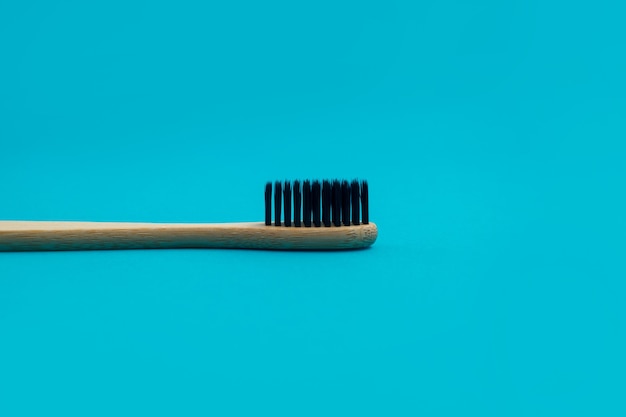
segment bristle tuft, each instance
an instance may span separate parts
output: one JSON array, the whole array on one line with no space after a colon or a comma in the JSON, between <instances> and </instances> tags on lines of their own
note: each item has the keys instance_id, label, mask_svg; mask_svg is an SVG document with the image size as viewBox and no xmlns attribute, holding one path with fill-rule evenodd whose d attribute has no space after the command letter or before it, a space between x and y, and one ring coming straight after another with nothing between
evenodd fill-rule
<instances>
[{"instance_id":1,"label":"bristle tuft","mask_svg":"<svg viewBox=\"0 0 626 417\"><path fill-rule=\"evenodd\" d=\"M311 227L312 203L311 188L311 184L309 180L305 180L303 183L303 222L306 227Z\"/></svg>"},{"instance_id":2,"label":"bristle tuft","mask_svg":"<svg viewBox=\"0 0 626 417\"><path fill-rule=\"evenodd\" d=\"M312 204L313 224L316 228L321 226L320 206L321 200L321 185L318 180L314 180L312 186Z\"/></svg>"},{"instance_id":3,"label":"bristle tuft","mask_svg":"<svg viewBox=\"0 0 626 417\"><path fill-rule=\"evenodd\" d=\"M283 193L284 197L284 226L289 227L291 226L291 183L285 180Z\"/></svg>"},{"instance_id":4,"label":"bristle tuft","mask_svg":"<svg viewBox=\"0 0 626 417\"><path fill-rule=\"evenodd\" d=\"M361 184L361 197L362 209L361 207L362 215L362 224L369 224L369 211L368 182L364 179Z\"/></svg>"},{"instance_id":5,"label":"bristle tuft","mask_svg":"<svg viewBox=\"0 0 626 417\"><path fill-rule=\"evenodd\" d=\"M350 186L347 180L343 180L341 189L342 197L342 221L344 226L350 226L351 221L350 210L350 201L351 199Z\"/></svg>"},{"instance_id":6,"label":"bristle tuft","mask_svg":"<svg viewBox=\"0 0 626 417\"><path fill-rule=\"evenodd\" d=\"M281 226L281 214L282 192L282 186L280 181L276 181L275 184L275 193L274 197L275 211L274 209L275 215L275 226Z\"/></svg>"},{"instance_id":7,"label":"bristle tuft","mask_svg":"<svg viewBox=\"0 0 626 417\"><path fill-rule=\"evenodd\" d=\"M332 212L332 221L333 225L337 227L341 226L341 186L339 180L333 180L332 185L332 196L331 200Z\"/></svg>"},{"instance_id":8,"label":"bristle tuft","mask_svg":"<svg viewBox=\"0 0 626 417\"><path fill-rule=\"evenodd\" d=\"M271 201L272 197L272 186L271 182L267 182L265 188L265 224L269 226L270 224L271 226L271 209L272 205Z\"/></svg>"},{"instance_id":9,"label":"bristle tuft","mask_svg":"<svg viewBox=\"0 0 626 417\"><path fill-rule=\"evenodd\" d=\"M329 180L323 180L322 191L322 222L325 227L331 227L331 186Z\"/></svg>"},{"instance_id":10,"label":"bristle tuft","mask_svg":"<svg viewBox=\"0 0 626 417\"><path fill-rule=\"evenodd\" d=\"M352 223L359 226L360 222L359 215L360 217L360 189L358 180L352 180L351 186L352 200L351 198L352 210Z\"/></svg>"},{"instance_id":11,"label":"bristle tuft","mask_svg":"<svg viewBox=\"0 0 626 417\"><path fill-rule=\"evenodd\" d=\"M293 191L294 203L294 227L301 227L301 196L300 181L296 180L294 183Z\"/></svg>"}]
</instances>

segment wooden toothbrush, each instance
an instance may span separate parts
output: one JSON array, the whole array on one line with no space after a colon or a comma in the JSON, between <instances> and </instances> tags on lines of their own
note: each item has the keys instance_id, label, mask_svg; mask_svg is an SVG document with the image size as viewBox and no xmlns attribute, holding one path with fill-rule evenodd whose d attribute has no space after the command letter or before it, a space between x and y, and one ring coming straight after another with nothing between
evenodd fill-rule
<instances>
[{"instance_id":1,"label":"wooden toothbrush","mask_svg":"<svg viewBox=\"0 0 626 417\"><path fill-rule=\"evenodd\" d=\"M21 221L0 221L0 251L35 251L178 248L231 248L285 250L331 250L364 248L373 244L377 237L377 226L369 220L368 185L365 181L306 181L275 182L272 194L272 183L267 183L265 189L265 222L227 223L132 223L108 222ZM272 222L272 200L274 204L274 222Z\"/></svg>"}]
</instances>

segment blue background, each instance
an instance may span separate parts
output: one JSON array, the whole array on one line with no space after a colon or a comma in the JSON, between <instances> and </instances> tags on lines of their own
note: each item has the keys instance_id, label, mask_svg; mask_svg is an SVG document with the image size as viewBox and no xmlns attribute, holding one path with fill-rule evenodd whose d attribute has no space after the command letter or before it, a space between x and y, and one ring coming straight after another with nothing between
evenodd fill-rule
<instances>
[{"instance_id":1,"label":"blue background","mask_svg":"<svg viewBox=\"0 0 626 417\"><path fill-rule=\"evenodd\" d=\"M622 415L626 414L625 203L626 76L624 11L619 2L495 1L280 2L4 1L0 12L0 219L216 222L263 220L263 182L274 179L357 177L370 180L371 217L380 228L379 240L371 250L345 253L299 253L199 250L0 254L0 416L65 415Z\"/></svg>"}]
</instances>

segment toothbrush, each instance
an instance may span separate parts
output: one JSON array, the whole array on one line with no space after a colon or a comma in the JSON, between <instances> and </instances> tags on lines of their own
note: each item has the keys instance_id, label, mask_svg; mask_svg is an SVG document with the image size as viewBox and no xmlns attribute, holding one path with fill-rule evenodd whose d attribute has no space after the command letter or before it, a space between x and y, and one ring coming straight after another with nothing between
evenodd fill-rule
<instances>
[{"instance_id":1,"label":"toothbrush","mask_svg":"<svg viewBox=\"0 0 626 417\"><path fill-rule=\"evenodd\" d=\"M286 250L331 250L364 248L373 244L377 237L377 226L369 221L368 185L366 181L329 180L276 182L272 193L272 183L268 182L265 187L265 222L227 223L134 223L100 222L30 221L0 221L0 251L43 251L121 249L198 248L230 248ZM272 200L274 204L274 220L272 223Z\"/></svg>"}]
</instances>

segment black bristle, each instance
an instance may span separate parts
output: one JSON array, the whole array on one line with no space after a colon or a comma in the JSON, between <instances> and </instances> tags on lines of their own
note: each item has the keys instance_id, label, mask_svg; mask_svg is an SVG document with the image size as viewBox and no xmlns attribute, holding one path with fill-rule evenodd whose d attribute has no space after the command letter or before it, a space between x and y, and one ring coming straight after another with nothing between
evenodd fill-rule
<instances>
[{"instance_id":1,"label":"black bristle","mask_svg":"<svg viewBox=\"0 0 626 417\"><path fill-rule=\"evenodd\" d=\"M353 180L351 184L351 189L352 197L351 201L352 207L352 222L355 226L360 224L360 189L358 180Z\"/></svg>"},{"instance_id":2,"label":"black bristle","mask_svg":"<svg viewBox=\"0 0 626 417\"><path fill-rule=\"evenodd\" d=\"M274 197L275 211L274 209L275 217L275 226L281 226L281 214L282 192L282 186L280 181L276 181L275 184L275 193Z\"/></svg>"},{"instance_id":3,"label":"black bristle","mask_svg":"<svg viewBox=\"0 0 626 417\"><path fill-rule=\"evenodd\" d=\"M301 198L300 181L295 179L293 188L294 208L294 227L301 227Z\"/></svg>"},{"instance_id":4,"label":"black bristle","mask_svg":"<svg viewBox=\"0 0 626 417\"><path fill-rule=\"evenodd\" d=\"M271 225L271 208L272 190L272 186L271 182L267 182L265 188L265 224L267 225Z\"/></svg>"},{"instance_id":5,"label":"black bristle","mask_svg":"<svg viewBox=\"0 0 626 417\"><path fill-rule=\"evenodd\" d=\"M283 194L284 198L284 226L289 227L291 226L291 184L289 181L285 181L284 186Z\"/></svg>"},{"instance_id":6,"label":"black bristle","mask_svg":"<svg viewBox=\"0 0 626 417\"><path fill-rule=\"evenodd\" d=\"M321 190L321 186L318 180L314 180L312 187L312 205L313 223L315 227L321 227L320 210Z\"/></svg>"},{"instance_id":7,"label":"black bristle","mask_svg":"<svg viewBox=\"0 0 626 417\"><path fill-rule=\"evenodd\" d=\"M312 201L311 194L311 185L309 180L305 180L303 183L303 222L306 227L311 227L311 220L312 208L311 199Z\"/></svg>"},{"instance_id":8,"label":"black bristle","mask_svg":"<svg viewBox=\"0 0 626 417\"><path fill-rule=\"evenodd\" d=\"M331 223L331 186L329 180L324 180L322 184L322 222L325 227L330 227Z\"/></svg>"},{"instance_id":9,"label":"black bristle","mask_svg":"<svg viewBox=\"0 0 626 417\"><path fill-rule=\"evenodd\" d=\"M343 180L341 186L342 210L342 221L345 226L350 226L350 201L351 197L350 186L347 180Z\"/></svg>"},{"instance_id":10,"label":"black bristle","mask_svg":"<svg viewBox=\"0 0 626 417\"><path fill-rule=\"evenodd\" d=\"M332 223L336 226L341 226L341 186L339 180L334 180L332 184L332 196L331 200L332 210Z\"/></svg>"},{"instance_id":11,"label":"black bristle","mask_svg":"<svg viewBox=\"0 0 626 417\"><path fill-rule=\"evenodd\" d=\"M285 181L267 182L265 186L265 225L269 225L291 227L322 227L334 227L369 224L369 186L366 180L360 181L356 179L351 181L335 179L331 180L325 179L323 180Z\"/></svg>"},{"instance_id":12,"label":"black bristle","mask_svg":"<svg viewBox=\"0 0 626 417\"><path fill-rule=\"evenodd\" d=\"M363 180L361 184L361 197L362 209L361 207L362 213L362 224L369 224L369 205L368 198L369 200L368 193L368 184L366 180Z\"/></svg>"}]
</instances>

